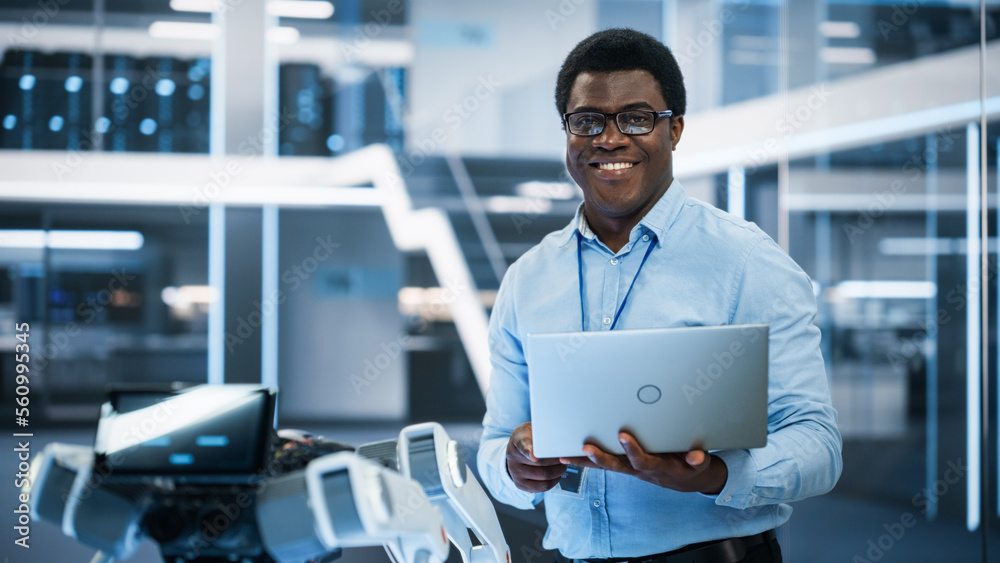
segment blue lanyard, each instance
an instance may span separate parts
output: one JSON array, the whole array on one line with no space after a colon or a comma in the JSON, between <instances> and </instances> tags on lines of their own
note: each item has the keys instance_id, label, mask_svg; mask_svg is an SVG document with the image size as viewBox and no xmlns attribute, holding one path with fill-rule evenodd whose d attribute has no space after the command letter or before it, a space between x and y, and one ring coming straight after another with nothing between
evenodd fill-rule
<instances>
[{"instance_id":1,"label":"blue lanyard","mask_svg":"<svg viewBox=\"0 0 1000 563\"><path fill-rule=\"evenodd\" d=\"M578 274L581 310L581 330L586 331L585 301L583 285L584 281L582 258L582 241L583 237L581 233L577 230L577 246ZM651 235L649 244L635 275L615 315L609 330L614 330L615 327L627 301L629 295L642 268L649 256L657 240L656 235Z\"/></svg>"}]
</instances>

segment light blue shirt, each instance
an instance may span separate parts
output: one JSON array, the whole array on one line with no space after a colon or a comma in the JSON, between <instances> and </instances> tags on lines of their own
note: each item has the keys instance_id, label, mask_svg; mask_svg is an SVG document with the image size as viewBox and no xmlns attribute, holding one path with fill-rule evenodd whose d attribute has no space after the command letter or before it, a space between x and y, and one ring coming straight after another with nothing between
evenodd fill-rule
<instances>
[{"instance_id":1,"label":"light blue shirt","mask_svg":"<svg viewBox=\"0 0 1000 563\"><path fill-rule=\"evenodd\" d=\"M787 503L830 491L842 473L841 442L820 349L820 332L814 324L816 304L810 279L779 246L756 226L689 197L677 180L630 233L629 242L615 254L593 235L580 208L571 224L547 236L510 267L501 285L490 320L491 378L478 461L481 477L498 501L526 510L544 499L548 525L543 544L569 558L635 557L668 551L693 543L759 533L784 523L793 511ZM676 492L621 473L590 470L581 498L553 490L538 494L517 490L506 469L506 446L513 429L530 419L528 374L522 346L527 333L579 331L581 322L576 233L582 233L586 330L607 330L654 234L657 241L633 288L615 329L765 323L769 325L768 443L763 449L714 451L728 466L728 481L719 495Z\"/></svg>"}]
</instances>

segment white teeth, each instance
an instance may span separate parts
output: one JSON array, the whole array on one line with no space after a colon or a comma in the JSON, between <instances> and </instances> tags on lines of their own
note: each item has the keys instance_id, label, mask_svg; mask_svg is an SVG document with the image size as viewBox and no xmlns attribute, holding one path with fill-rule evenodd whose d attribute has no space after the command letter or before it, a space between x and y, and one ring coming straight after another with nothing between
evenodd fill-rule
<instances>
[{"instance_id":1,"label":"white teeth","mask_svg":"<svg viewBox=\"0 0 1000 563\"><path fill-rule=\"evenodd\" d=\"M633 167L635 163L619 162L615 162L613 163L598 163L597 167L601 170L619 170Z\"/></svg>"}]
</instances>

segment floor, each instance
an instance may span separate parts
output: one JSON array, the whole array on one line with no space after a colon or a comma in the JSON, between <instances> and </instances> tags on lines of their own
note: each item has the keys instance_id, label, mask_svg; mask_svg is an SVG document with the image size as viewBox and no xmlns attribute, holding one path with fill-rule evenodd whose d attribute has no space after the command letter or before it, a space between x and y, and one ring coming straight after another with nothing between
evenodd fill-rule
<instances>
[{"instance_id":1,"label":"floor","mask_svg":"<svg viewBox=\"0 0 1000 563\"><path fill-rule=\"evenodd\" d=\"M966 531L963 522L940 520L929 524L913 507L887 505L871 499L851 497L836 490L828 495L796 503L792 520L778 532L786 562L794 563L983 562L980 534ZM13 483L17 469L17 460L13 451L16 445L8 433L0 445L6 453L0 461L0 475L7 475L6 484L0 488L0 551L5 563L36 562L90 562L95 552L63 534L57 525L46 522L31 522L29 549L16 546L15 514L18 492ZM498 512L514 561L549 563L549 556L540 550L539 539L545 528L541 511L523 512L499 505ZM314 433L355 445L395 437L400 426L374 425L309 429ZM36 430L29 447L34 455L49 441L91 445L93 430L83 429ZM467 459L473 460L480 427L474 424L446 424L451 436L466 448ZM390 561L381 548L344 549L341 563L361 563ZM129 561L154 563L161 560L156 545L147 539ZM991 561L1000 561L1000 531L994 531L989 549ZM453 554L448 563L461 561Z\"/></svg>"}]
</instances>

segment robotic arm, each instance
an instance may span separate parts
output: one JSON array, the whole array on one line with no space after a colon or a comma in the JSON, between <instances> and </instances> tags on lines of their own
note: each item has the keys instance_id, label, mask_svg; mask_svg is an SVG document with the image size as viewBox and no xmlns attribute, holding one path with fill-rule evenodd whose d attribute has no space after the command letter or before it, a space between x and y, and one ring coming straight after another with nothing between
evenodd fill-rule
<instances>
[{"instance_id":1,"label":"robotic arm","mask_svg":"<svg viewBox=\"0 0 1000 563\"><path fill-rule=\"evenodd\" d=\"M464 563L510 563L510 553L491 502L480 484L474 477L470 479L463 449L458 443L450 438L442 426L436 423L425 423L406 427L400 432L398 444L398 464L400 473L420 483L428 497L439 507L444 515L450 539L460 551ZM473 546L466 529L471 530L482 545Z\"/></svg>"},{"instance_id":2,"label":"robotic arm","mask_svg":"<svg viewBox=\"0 0 1000 563\"><path fill-rule=\"evenodd\" d=\"M280 563L293 563L304 560L303 551L311 556L339 547L373 545L372 540L380 540L398 561L442 561L448 550L445 536L458 548L464 563L510 563L509 550L490 500L476 478L470 479L462 447L450 437L439 423L424 423L404 428L397 439L363 445L353 454L342 453L321 457L310 462L303 475L293 474L273 480L258 496L258 518L264 543ZM443 541L444 554L435 560L437 540ZM470 529L481 543L474 546L469 535ZM356 510L348 509L351 497Z\"/></svg>"},{"instance_id":3,"label":"robotic arm","mask_svg":"<svg viewBox=\"0 0 1000 563\"><path fill-rule=\"evenodd\" d=\"M60 525L64 534L114 557L127 558L135 551L141 539L139 525L143 504L99 486L99 476L92 474L93 449L85 446L55 443L46 446L40 455L33 461L26 490L30 495L31 518L46 520Z\"/></svg>"},{"instance_id":4,"label":"robotic arm","mask_svg":"<svg viewBox=\"0 0 1000 563\"><path fill-rule=\"evenodd\" d=\"M459 549L464 563L510 563L510 556L492 504L476 478L469 478L462 448L436 422L404 427L398 439L370 444L352 452L350 446L304 436L275 436L270 424L274 393L246 386L201 386L149 396L121 393L103 408L95 448L51 443L34 459L26 488L32 517L59 524L66 535L118 559L130 558L145 535L158 542L163 559L177 562L220 561L234 558L255 563L295 563L339 556L339 548L383 545L396 563L443 563L449 553L448 539ZM156 418L160 424L136 438L136 428ZM473 546L470 530L480 542Z\"/></svg>"},{"instance_id":5,"label":"robotic arm","mask_svg":"<svg viewBox=\"0 0 1000 563\"><path fill-rule=\"evenodd\" d=\"M258 492L256 510L263 543L278 563L295 563L315 558L341 547L384 545L396 561L411 563L442 563L448 555L448 545L441 511L431 503L418 484L396 473L351 453L343 452L312 460L304 470L279 477L269 482L264 490Z\"/></svg>"}]
</instances>

